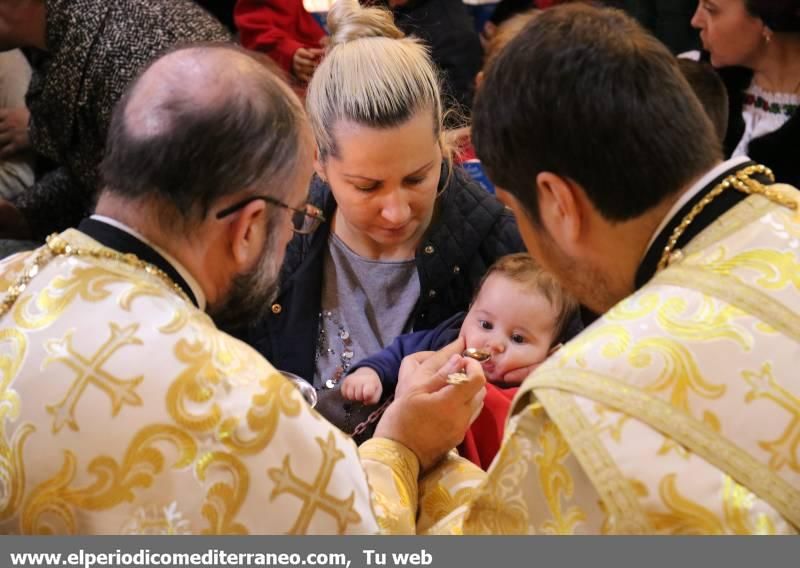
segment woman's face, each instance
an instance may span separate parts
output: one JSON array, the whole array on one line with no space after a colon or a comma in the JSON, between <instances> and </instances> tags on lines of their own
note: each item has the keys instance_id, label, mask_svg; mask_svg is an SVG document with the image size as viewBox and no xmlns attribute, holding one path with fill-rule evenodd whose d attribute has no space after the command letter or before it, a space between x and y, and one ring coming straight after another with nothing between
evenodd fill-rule
<instances>
[{"instance_id":1,"label":"woman's face","mask_svg":"<svg viewBox=\"0 0 800 568\"><path fill-rule=\"evenodd\" d=\"M692 26L700 30L700 35L704 48L710 52L712 65L716 67L737 66L752 67L754 62L765 48L764 25L761 19L754 17L747 11L744 0L700 0L692 21Z\"/></svg>"},{"instance_id":2,"label":"woman's face","mask_svg":"<svg viewBox=\"0 0 800 568\"><path fill-rule=\"evenodd\" d=\"M339 156L329 156L324 163L317 163L317 172L329 183L337 203L337 235L344 231L362 241L374 253L404 249L415 249L431 221L441 172L442 150L433 129L433 118L430 111L420 111L405 123L392 128L376 129L349 122L340 122L334 128L334 136ZM342 221L346 227L338 226Z\"/></svg>"}]
</instances>

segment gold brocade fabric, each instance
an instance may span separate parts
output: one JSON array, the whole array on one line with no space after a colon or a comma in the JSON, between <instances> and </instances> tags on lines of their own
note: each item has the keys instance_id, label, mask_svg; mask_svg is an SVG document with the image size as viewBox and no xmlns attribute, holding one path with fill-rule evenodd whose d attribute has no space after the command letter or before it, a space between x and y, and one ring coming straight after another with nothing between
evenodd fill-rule
<instances>
[{"instance_id":1,"label":"gold brocade fabric","mask_svg":"<svg viewBox=\"0 0 800 568\"><path fill-rule=\"evenodd\" d=\"M461 460L448 460L419 484L420 532L498 534L648 533L653 534L795 534L800 524L800 214L758 196L751 196L717 220L683 249L684 255L560 350L526 380L515 401L504 444L488 473L456 471L465 467ZM770 188L800 203L800 191L776 184Z\"/></svg>"},{"instance_id":2,"label":"gold brocade fabric","mask_svg":"<svg viewBox=\"0 0 800 568\"><path fill-rule=\"evenodd\" d=\"M52 259L34 277L8 313L0 319L0 532L22 534L127 534L372 533L380 531L372 510L367 481L354 443L307 406L295 388L251 348L216 329L211 319L175 294L162 280L120 262L63 256ZM4 293L33 258L32 253L14 256L0 264L0 292ZM76 247L101 249L99 244L72 229L61 236Z\"/></svg>"}]
</instances>

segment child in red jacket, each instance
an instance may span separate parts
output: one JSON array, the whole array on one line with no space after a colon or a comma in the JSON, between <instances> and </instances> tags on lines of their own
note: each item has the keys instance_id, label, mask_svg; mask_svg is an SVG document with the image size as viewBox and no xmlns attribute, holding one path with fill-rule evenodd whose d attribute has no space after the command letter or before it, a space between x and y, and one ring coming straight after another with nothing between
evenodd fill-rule
<instances>
[{"instance_id":1,"label":"child in red jacket","mask_svg":"<svg viewBox=\"0 0 800 568\"><path fill-rule=\"evenodd\" d=\"M324 53L323 45L326 35L324 30L312 15L305 10L302 0L238 0L235 7L234 16L235 23L240 35L240 42L245 48L265 53L302 85L307 84Z\"/></svg>"}]
</instances>

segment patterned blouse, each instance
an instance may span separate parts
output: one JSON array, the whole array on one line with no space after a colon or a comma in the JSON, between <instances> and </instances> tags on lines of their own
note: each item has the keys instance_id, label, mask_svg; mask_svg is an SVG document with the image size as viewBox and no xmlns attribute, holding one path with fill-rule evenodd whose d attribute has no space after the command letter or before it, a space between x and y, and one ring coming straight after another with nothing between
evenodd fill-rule
<instances>
[{"instance_id":1,"label":"patterned blouse","mask_svg":"<svg viewBox=\"0 0 800 568\"><path fill-rule=\"evenodd\" d=\"M48 234L75 224L90 211L99 185L98 166L102 158L106 135L114 105L141 68L171 46L200 41L230 41L229 35L219 23L198 6L186 0L46 0L46 52L33 52L34 72L26 100L31 113L30 136L33 149L59 166L44 176L15 202L27 219L35 238L41 239Z\"/></svg>"},{"instance_id":2,"label":"patterned blouse","mask_svg":"<svg viewBox=\"0 0 800 568\"><path fill-rule=\"evenodd\" d=\"M746 90L743 104L742 113L745 125L745 131L732 156L747 155L748 146L752 140L780 129L800 107L800 95L791 93L776 93L767 91L761 88L753 82L750 87Z\"/></svg>"}]
</instances>

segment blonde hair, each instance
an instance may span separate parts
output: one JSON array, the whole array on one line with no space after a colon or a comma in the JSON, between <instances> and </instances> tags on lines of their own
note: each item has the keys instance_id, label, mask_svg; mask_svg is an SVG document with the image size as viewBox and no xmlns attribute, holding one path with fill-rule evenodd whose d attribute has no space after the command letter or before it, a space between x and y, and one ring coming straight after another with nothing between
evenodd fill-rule
<instances>
[{"instance_id":1,"label":"blonde hair","mask_svg":"<svg viewBox=\"0 0 800 568\"><path fill-rule=\"evenodd\" d=\"M563 342L568 338L564 337L569 328L571 321L578 316L579 304L573 297L566 292L555 277L550 273L542 269L528 253L516 253L501 257L490 267L484 275L476 292L476 298L490 275L496 274L522 285L544 296L557 313L553 337L553 345Z\"/></svg>"},{"instance_id":2,"label":"blonde hair","mask_svg":"<svg viewBox=\"0 0 800 568\"><path fill-rule=\"evenodd\" d=\"M443 119L439 78L426 47L416 39L407 37L396 27L391 12L385 9L361 7L357 0L338 0L331 8L327 20L331 36L326 55L314 73L307 92L306 107L318 147L320 159L324 160L329 155L338 155L332 129L342 120L374 128L389 128L403 124L421 110L431 110L433 117L434 136L441 141Z\"/></svg>"}]
</instances>

